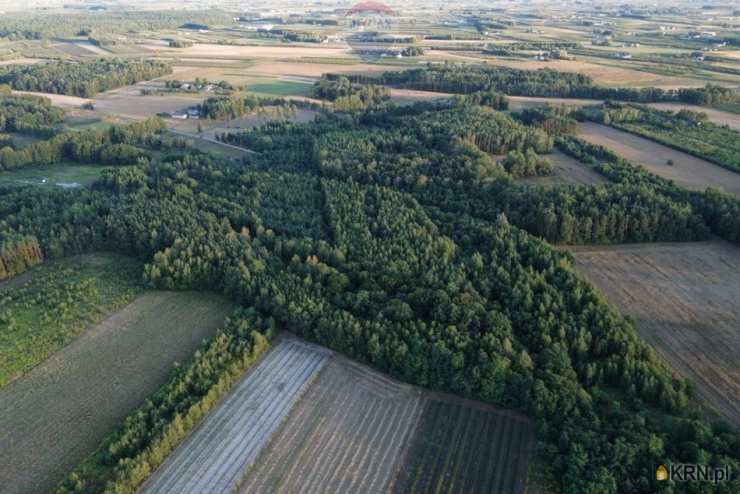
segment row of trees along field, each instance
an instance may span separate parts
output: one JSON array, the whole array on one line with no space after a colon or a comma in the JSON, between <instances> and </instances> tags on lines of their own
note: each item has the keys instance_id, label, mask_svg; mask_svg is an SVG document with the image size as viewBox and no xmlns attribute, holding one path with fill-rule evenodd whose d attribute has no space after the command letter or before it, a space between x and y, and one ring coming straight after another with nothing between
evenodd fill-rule
<instances>
[{"instance_id":1,"label":"row of trees along field","mask_svg":"<svg viewBox=\"0 0 740 494\"><path fill-rule=\"evenodd\" d=\"M90 129L82 131L68 131L59 133L48 139L34 143L22 149L15 149L8 146L0 148L0 170L7 170L33 166L58 164L65 161L81 163L108 165L126 165L135 163L141 159L149 159L151 153L142 147L156 147L162 145L162 140L158 134L165 128L164 122L156 117L144 121L122 126L115 126L104 130Z\"/></svg>"},{"instance_id":2,"label":"row of trees along field","mask_svg":"<svg viewBox=\"0 0 740 494\"><path fill-rule=\"evenodd\" d=\"M55 13L5 12L0 19L0 38L19 39L42 39L60 37L120 34L125 34L131 31L154 31L177 28L196 21L206 27L211 24L230 25L233 21L233 15L217 9L210 9L206 11L177 11L173 10L159 11L126 11L114 10L103 12L66 13L61 16Z\"/></svg>"},{"instance_id":3,"label":"row of trees along field","mask_svg":"<svg viewBox=\"0 0 740 494\"><path fill-rule=\"evenodd\" d=\"M17 90L33 91L87 97L91 97L98 93L173 73L171 66L164 62L149 60L100 59L89 62L68 62L62 61L32 65L12 65L0 68L0 84L7 84Z\"/></svg>"},{"instance_id":4,"label":"row of trees along field","mask_svg":"<svg viewBox=\"0 0 740 494\"><path fill-rule=\"evenodd\" d=\"M609 102L602 105L582 108L573 114L578 118L584 120L590 120L609 125L647 138L710 161L733 171L740 172L740 132L725 126L716 125L709 121L706 114L687 110L681 110L676 112L656 110L645 106Z\"/></svg>"},{"instance_id":5,"label":"row of trees along field","mask_svg":"<svg viewBox=\"0 0 740 494\"><path fill-rule=\"evenodd\" d=\"M738 236L738 224L714 224L724 207L710 193L694 195L623 164L595 158L598 165L621 179L605 185L545 188L520 186L484 152L547 150L553 138L484 107L428 103L401 107L386 106L349 114L326 114L310 124L279 122L239 135L264 152L237 166L197 152L172 154L130 167L110 169L91 190L4 189L0 197L0 230L36 236L47 257L108 248L147 260L146 277L152 285L173 289L219 290L252 308L251 319L265 321L250 327L287 329L411 383L521 410L537 420L541 454L551 474L550 492L672 492L683 487L654 483L655 463L705 463L740 468L740 433L724 423L705 420L692 400L692 385L676 376L637 333L573 267L571 258L525 230L560 243L704 239L710 231ZM230 374L221 365L220 336L209 345L211 358L195 357L215 372L189 386L175 379L152 402L165 404L164 413L142 411L132 416L114 438L122 447L103 446L104 453L82 464L59 490L97 493L104 484L113 492L133 492L179 438L183 415ZM343 154L344 141L384 165L372 167ZM740 478L727 483L695 487L699 492L740 490ZM599 151L573 146L573 154ZM464 148L469 159L455 159ZM486 173L470 172L482 166Z\"/></svg>"},{"instance_id":6,"label":"row of trees along field","mask_svg":"<svg viewBox=\"0 0 740 494\"><path fill-rule=\"evenodd\" d=\"M223 120L234 119L257 110L263 109L267 107L278 107L289 114L295 112L295 109L299 107L318 108L315 103L291 100L280 98L268 98L260 97L250 94L234 94L226 96L216 96L208 98L197 106L202 117L217 120Z\"/></svg>"},{"instance_id":7,"label":"row of trees along field","mask_svg":"<svg viewBox=\"0 0 740 494\"><path fill-rule=\"evenodd\" d=\"M498 66L446 65L434 65L402 71L385 72L381 76L367 75L354 75L349 78L354 82L382 84L411 89L462 94L493 90L510 95L525 96L582 98L642 102L677 101L705 105L736 102L739 98L735 89L709 85L703 88L664 89L651 87L641 88L609 88L595 85L590 77L578 73L560 72L547 68L536 70L527 70Z\"/></svg>"}]
</instances>

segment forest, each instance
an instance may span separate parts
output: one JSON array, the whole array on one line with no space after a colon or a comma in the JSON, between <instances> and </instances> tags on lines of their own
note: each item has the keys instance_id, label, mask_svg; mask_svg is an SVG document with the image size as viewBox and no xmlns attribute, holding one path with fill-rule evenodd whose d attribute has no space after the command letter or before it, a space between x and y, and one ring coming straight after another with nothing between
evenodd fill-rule
<instances>
[{"instance_id":1,"label":"forest","mask_svg":"<svg viewBox=\"0 0 740 494\"><path fill-rule=\"evenodd\" d=\"M312 123L274 122L224 139L262 152L237 163L170 146L157 133L157 125L135 132L114 126L110 136L126 133L146 152L151 143L159 152L129 166L107 169L91 189L70 191L25 187L0 189L0 233L35 238L47 260L96 250L112 250L144 261L146 282L164 289L207 289L224 293L245 307L217 336L173 375L172 379L61 484L59 492L133 492L224 391L277 330L289 330L410 383L520 410L536 420L540 454L556 491L577 493L738 492L740 478L717 486L661 488L654 483L654 465L663 462L695 462L740 467L740 433L723 422L708 420L695 405L692 383L678 377L636 332L633 322L620 316L597 290L576 272L571 256L549 244L562 244L697 240L714 235L740 242L740 201L720 192L688 192L608 152L566 135L552 135L560 126L529 126L487 106L453 101L398 106L382 104L354 112L324 112ZM512 176L519 160L536 160L555 145L611 179L605 185L544 188L517 183ZM508 155L500 163L491 155Z\"/></svg>"},{"instance_id":2,"label":"forest","mask_svg":"<svg viewBox=\"0 0 740 494\"><path fill-rule=\"evenodd\" d=\"M99 59L91 62L67 62L61 61L44 64L30 65L12 65L0 68L0 84L6 84L17 90L31 91L78 96L87 98L102 92L170 74L172 70L170 65L163 62L147 60Z\"/></svg>"},{"instance_id":3,"label":"forest","mask_svg":"<svg viewBox=\"0 0 740 494\"><path fill-rule=\"evenodd\" d=\"M643 102L679 101L692 104L705 105L734 102L739 99L735 89L709 85L702 88L672 89L668 90L653 87L637 88L611 88L595 85L590 77L578 73L560 72L547 68L535 70L516 69L503 66L481 66L459 65L447 63L443 65L430 65L399 72L395 71L383 73L379 78L373 75L359 75L350 77L353 82L383 84L410 89L463 94L492 90L514 96L530 96L598 99Z\"/></svg>"}]
</instances>

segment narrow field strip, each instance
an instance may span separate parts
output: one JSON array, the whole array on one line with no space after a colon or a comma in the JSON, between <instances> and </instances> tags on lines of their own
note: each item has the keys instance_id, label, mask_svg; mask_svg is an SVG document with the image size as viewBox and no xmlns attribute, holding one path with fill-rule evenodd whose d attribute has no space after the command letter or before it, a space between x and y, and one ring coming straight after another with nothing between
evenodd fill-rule
<instances>
[{"instance_id":1,"label":"narrow field strip","mask_svg":"<svg viewBox=\"0 0 740 494\"><path fill-rule=\"evenodd\" d=\"M154 475L148 484L142 489L142 493L229 493L235 490L237 483L305 390L313 377L324 365L327 355L319 349L288 338L274 348L260 364L239 383L225 401L209 416L189 439L182 444Z\"/></svg>"}]
</instances>

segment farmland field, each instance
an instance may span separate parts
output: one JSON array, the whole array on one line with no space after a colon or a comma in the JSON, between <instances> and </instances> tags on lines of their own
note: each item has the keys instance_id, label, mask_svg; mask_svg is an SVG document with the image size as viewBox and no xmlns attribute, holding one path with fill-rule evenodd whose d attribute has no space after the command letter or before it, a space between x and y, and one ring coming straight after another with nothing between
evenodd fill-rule
<instances>
[{"instance_id":1,"label":"farmland field","mask_svg":"<svg viewBox=\"0 0 740 494\"><path fill-rule=\"evenodd\" d=\"M708 187L721 188L728 192L740 195L740 174L731 171L709 162L635 135L603 125L590 122L580 123L578 136L591 143L598 144L610 149L628 160L641 165L656 175L673 180L680 186L696 190L703 190ZM673 167L667 164L667 160L673 160Z\"/></svg>"},{"instance_id":2,"label":"farmland field","mask_svg":"<svg viewBox=\"0 0 740 494\"><path fill-rule=\"evenodd\" d=\"M280 344L238 384L224 401L201 425L165 462L142 490L143 493L202 493L231 493L243 474L270 439L271 434L277 429L296 401L325 362L326 353L314 346L309 346L295 340L289 340Z\"/></svg>"},{"instance_id":3,"label":"farmland field","mask_svg":"<svg viewBox=\"0 0 740 494\"><path fill-rule=\"evenodd\" d=\"M240 489L240 493L305 492L431 492L438 488L442 492L468 491L503 492L523 492L533 428L527 419L480 404L424 392L417 388L394 381L365 367L335 355L244 478ZM494 435L505 430L507 435Z\"/></svg>"},{"instance_id":4,"label":"farmland field","mask_svg":"<svg viewBox=\"0 0 740 494\"><path fill-rule=\"evenodd\" d=\"M98 322L108 313L130 302L143 288L140 282L142 267L137 261L125 257L109 254L95 254L57 261L50 261L0 285L0 382L1 387L31 369L82 332L91 324Z\"/></svg>"},{"instance_id":5,"label":"farmland field","mask_svg":"<svg viewBox=\"0 0 740 494\"><path fill-rule=\"evenodd\" d=\"M36 494L50 491L67 473L87 455L152 393L166 381L174 363L189 358L204 338L212 336L233 308L231 303L215 295L187 292L152 292L139 296L135 301L96 326L89 329L71 343L25 375L0 390L0 484L3 492Z\"/></svg>"},{"instance_id":6,"label":"farmland field","mask_svg":"<svg viewBox=\"0 0 740 494\"><path fill-rule=\"evenodd\" d=\"M61 163L53 165L28 167L19 169L0 172L0 185L32 185L50 188L71 188L90 185L97 179L103 168L98 166Z\"/></svg>"},{"instance_id":7,"label":"farmland field","mask_svg":"<svg viewBox=\"0 0 740 494\"><path fill-rule=\"evenodd\" d=\"M579 162L575 159L555 149L551 153L542 156L552 163L553 175L549 176L523 178L518 181L534 185L586 184L591 185L607 182L606 178Z\"/></svg>"},{"instance_id":8,"label":"farmland field","mask_svg":"<svg viewBox=\"0 0 740 494\"><path fill-rule=\"evenodd\" d=\"M595 248L587 247L573 248L577 264L623 313L634 318L638 330L677 371L696 382L698 397L736 425L740 425L740 362L737 357L740 351L740 249L730 244L718 241L683 244L659 244Z\"/></svg>"}]
</instances>

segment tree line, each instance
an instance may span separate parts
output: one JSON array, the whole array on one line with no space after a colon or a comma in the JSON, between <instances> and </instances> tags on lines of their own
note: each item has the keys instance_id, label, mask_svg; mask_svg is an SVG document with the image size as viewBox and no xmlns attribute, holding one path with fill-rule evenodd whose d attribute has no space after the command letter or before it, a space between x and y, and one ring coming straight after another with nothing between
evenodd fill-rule
<instances>
[{"instance_id":1,"label":"tree line","mask_svg":"<svg viewBox=\"0 0 740 494\"><path fill-rule=\"evenodd\" d=\"M578 98L641 102L679 101L688 103L705 105L738 101L738 95L734 89L715 86L709 84L703 88L663 89L654 87L636 88L609 88L596 85L590 77L577 73L561 72L546 68L535 70L526 70L500 66L481 66L444 64L411 69L405 71L385 72L381 76L367 75L349 76L352 81L387 85L418 90L463 94L492 90L510 95L524 96Z\"/></svg>"},{"instance_id":2,"label":"tree line","mask_svg":"<svg viewBox=\"0 0 740 494\"><path fill-rule=\"evenodd\" d=\"M91 97L98 93L167 75L172 73L171 65L163 62L151 60L101 59L88 62L70 62L58 61L45 64L27 65L16 65L0 67L0 84L7 84L18 90L30 91L79 96L80 97Z\"/></svg>"},{"instance_id":3,"label":"tree line","mask_svg":"<svg viewBox=\"0 0 740 494\"><path fill-rule=\"evenodd\" d=\"M368 107L381 104L390 100L390 91L387 87L368 84L360 84L351 82L348 77L340 75L328 74L324 74L321 79L314 83L311 92L312 97L333 102L334 110L342 112L355 111L364 109Z\"/></svg>"}]
</instances>

